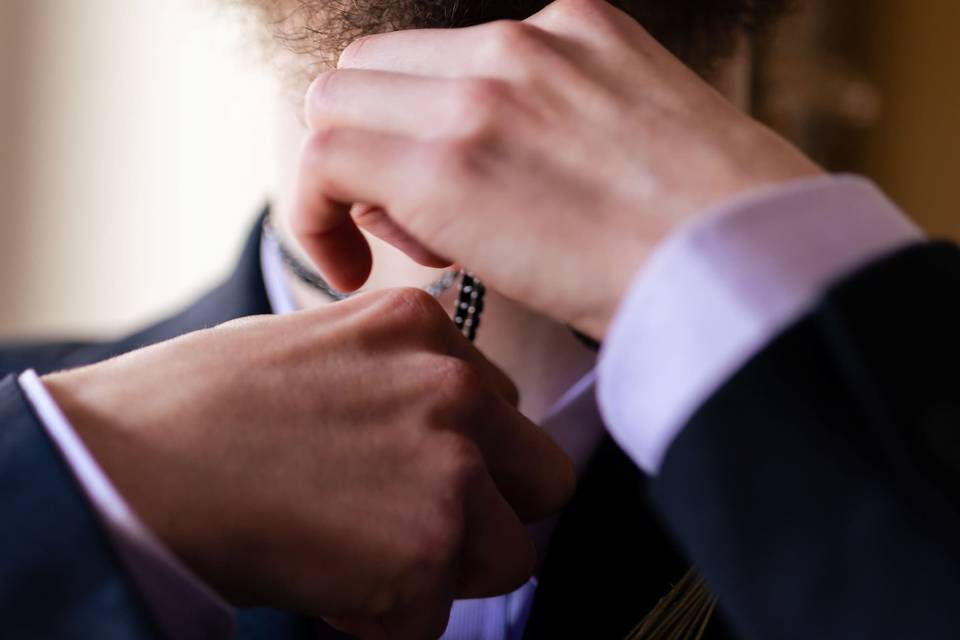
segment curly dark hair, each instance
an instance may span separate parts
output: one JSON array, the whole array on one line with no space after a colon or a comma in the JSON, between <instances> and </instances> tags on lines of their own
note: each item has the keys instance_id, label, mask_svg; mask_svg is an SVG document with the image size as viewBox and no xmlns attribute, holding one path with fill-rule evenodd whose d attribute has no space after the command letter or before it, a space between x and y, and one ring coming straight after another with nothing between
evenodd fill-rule
<instances>
[{"instance_id":1,"label":"curly dark hair","mask_svg":"<svg viewBox=\"0 0 960 640\"><path fill-rule=\"evenodd\" d=\"M464 27L500 19L525 19L548 4L550 0L240 0L261 13L281 42L295 52L315 55L321 63L332 61L351 40L364 35L409 28ZM792 4L792 0L611 0L612 4L632 15L672 52L698 71L708 73L713 64L732 53L741 34L758 35Z\"/></svg>"}]
</instances>

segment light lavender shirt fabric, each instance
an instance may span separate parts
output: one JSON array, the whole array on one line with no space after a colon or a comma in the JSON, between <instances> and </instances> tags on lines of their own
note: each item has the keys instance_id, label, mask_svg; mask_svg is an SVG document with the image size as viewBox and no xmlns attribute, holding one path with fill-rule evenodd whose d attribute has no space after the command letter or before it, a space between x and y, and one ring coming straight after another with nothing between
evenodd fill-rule
<instances>
[{"instance_id":1,"label":"light lavender shirt fabric","mask_svg":"<svg viewBox=\"0 0 960 640\"><path fill-rule=\"evenodd\" d=\"M850 176L829 176L798 181L768 192L745 197L697 217L659 246L634 281L611 326L600 358L598 394L605 422L612 436L642 469L655 475L673 439L699 406L756 353L815 304L822 291L836 279L882 255L923 238L919 230L868 180Z\"/></svg>"},{"instance_id":2,"label":"light lavender shirt fabric","mask_svg":"<svg viewBox=\"0 0 960 640\"><path fill-rule=\"evenodd\" d=\"M830 282L875 257L923 237L873 185L863 179L843 176L807 180L733 202L705 213L666 241L638 274L613 323L601 355L597 393L608 429L628 454L645 470L655 474L673 439L693 412L739 367L807 309ZM174 638L226 638L231 634L232 611L153 537L116 492L34 373L28 372L20 377L20 384L96 510L125 564L159 620ZM537 585L534 579L515 593L497 598L456 602L444 639L510 640L521 637ZM594 399L595 377L589 375L564 397L544 424L582 469L603 432ZM296 308L283 279L282 265L276 247L265 244L261 252L262 269L273 310L281 314Z\"/></svg>"},{"instance_id":3,"label":"light lavender shirt fabric","mask_svg":"<svg viewBox=\"0 0 960 640\"><path fill-rule=\"evenodd\" d=\"M153 616L168 637L189 640L201 640L213 638L229 638L233 631L233 611L157 539L129 507L75 432L34 371L26 371L18 380L28 400L94 508L115 550L139 589Z\"/></svg>"}]
</instances>

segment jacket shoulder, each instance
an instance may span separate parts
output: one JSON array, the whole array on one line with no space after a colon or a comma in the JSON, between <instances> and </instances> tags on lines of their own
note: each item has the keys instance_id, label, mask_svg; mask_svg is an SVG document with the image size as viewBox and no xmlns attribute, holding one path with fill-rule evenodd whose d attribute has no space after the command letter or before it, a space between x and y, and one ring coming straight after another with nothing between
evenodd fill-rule
<instances>
[{"instance_id":1,"label":"jacket shoulder","mask_svg":"<svg viewBox=\"0 0 960 640\"><path fill-rule=\"evenodd\" d=\"M34 369L41 374L50 373L66 366L68 362L77 354L99 344L91 341L67 340L50 341L0 342L0 378L6 375L19 373L28 369Z\"/></svg>"},{"instance_id":2,"label":"jacket shoulder","mask_svg":"<svg viewBox=\"0 0 960 640\"><path fill-rule=\"evenodd\" d=\"M143 601L120 561L82 491L46 434L14 377L0 377L0 541L0 575L0 636L7 638L159 638L160 634Z\"/></svg>"}]
</instances>

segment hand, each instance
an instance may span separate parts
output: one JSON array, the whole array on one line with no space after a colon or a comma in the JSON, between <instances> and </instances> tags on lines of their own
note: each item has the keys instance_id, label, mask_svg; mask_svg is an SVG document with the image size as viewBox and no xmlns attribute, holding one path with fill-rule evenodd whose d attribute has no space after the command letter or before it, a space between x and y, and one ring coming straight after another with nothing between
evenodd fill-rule
<instances>
[{"instance_id":1,"label":"hand","mask_svg":"<svg viewBox=\"0 0 960 640\"><path fill-rule=\"evenodd\" d=\"M453 598L488 596L516 589L528 579L536 557L522 520L538 519L560 508L572 491L573 473L569 460L542 432L516 411L517 393L512 383L462 337L434 299L419 290L395 290L362 296L314 311L280 317L246 319L172 340L101 364L45 377L45 384L112 481L152 531L204 579L236 604L270 606L331 618L341 626L363 636L435 637L443 631Z\"/></svg>"},{"instance_id":2,"label":"hand","mask_svg":"<svg viewBox=\"0 0 960 640\"><path fill-rule=\"evenodd\" d=\"M500 22L458 30L405 31L363 38L346 49L337 70L320 75L308 92L305 113L314 133L304 148L292 226L304 248L335 286L348 291L362 284L370 269L369 252L358 226L390 241L421 262L435 266L454 260L467 266L496 290L601 338L631 278L657 244L696 213L734 197L822 171L782 139L741 112L665 50L636 21L602 0L559 0L525 22Z\"/></svg>"}]
</instances>

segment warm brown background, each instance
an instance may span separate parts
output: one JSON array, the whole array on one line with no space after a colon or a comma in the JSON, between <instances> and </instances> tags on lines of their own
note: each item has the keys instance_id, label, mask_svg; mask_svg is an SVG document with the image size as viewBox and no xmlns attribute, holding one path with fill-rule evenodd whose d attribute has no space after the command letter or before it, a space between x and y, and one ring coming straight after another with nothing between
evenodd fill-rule
<instances>
[{"instance_id":1,"label":"warm brown background","mask_svg":"<svg viewBox=\"0 0 960 640\"><path fill-rule=\"evenodd\" d=\"M931 233L960 238L960 70L960 4L952 0L806 0L801 11L785 23L770 46L762 49L759 79L760 113L810 151L832 169L862 172L871 176Z\"/></svg>"},{"instance_id":2,"label":"warm brown background","mask_svg":"<svg viewBox=\"0 0 960 640\"><path fill-rule=\"evenodd\" d=\"M234 16L223 16L210 0L0 0L0 335L105 334L126 329L177 306L229 269L239 242L271 183L269 82L252 66ZM834 169L867 172L932 233L960 238L960 11L957 0L812 0L783 28L775 46L762 48L757 97L759 112Z\"/></svg>"},{"instance_id":3,"label":"warm brown background","mask_svg":"<svg viewBox=\"0 0 960 640\"><path fill-rule=\"evenodd\" d=\"M960 68L960 4L954 0L901 0L897 2L879 2L884 8L870 41L872 56L867 70L877 83L884 101L883 116L867 142L863 158L863 168L876 179L932 233L960 238Z\"/></svg>"}]
</instances>

